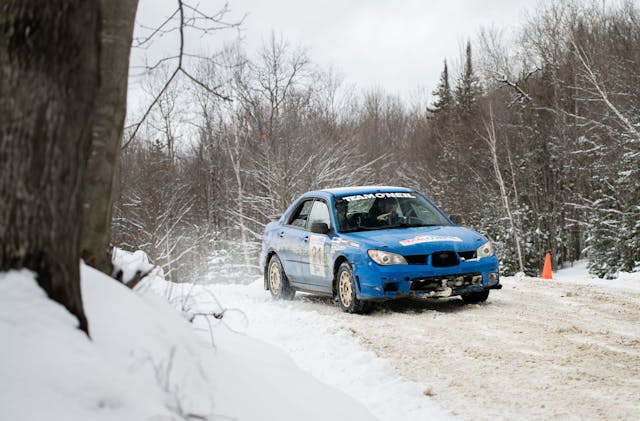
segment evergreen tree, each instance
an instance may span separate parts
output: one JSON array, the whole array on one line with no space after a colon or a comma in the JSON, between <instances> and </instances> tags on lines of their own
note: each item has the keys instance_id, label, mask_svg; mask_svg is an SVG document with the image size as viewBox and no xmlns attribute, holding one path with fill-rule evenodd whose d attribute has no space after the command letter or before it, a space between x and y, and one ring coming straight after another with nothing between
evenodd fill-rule
<instances>
[{"instance_id":1,"label":"evergreen tree","mask_svg":"<svg viewBox=\"0 0 640 421\"><path fill-rule=\"evenodd\" d=\"M640 186L637 182L640 172L636 161L637 157L632 153L626 153L620 161L620 166L613 177L606 176L596 177L597 187L595 194L596 199L593 203L591 217L589 222L587 243L589 252L589 271L598 277L615 278L620 271L630 272L637 271L640 260L640 197ZM598 168L603 172L607 168Z\"/></svg>"},{"instance_id":2,"label":"evergreen tree","mask_svg":"<svg viewBox=\"0 0 640 421\"><path fill-rule=\"evenodd\" d=\"M437 98L430 109L429 107L429 111L436 113L449 108L453 101L453 99L449 82L448 68L447 63L445 58L444 63L444 67L440 77L440 80L436 90L432 94L437 97Z\"/></svg>"},{"instance_id":3,"label":"evergreen tree","mask_svg":"<svg viewBox=\"0 0 640 421\"><path fill-rule=\"evenodd\" d=\"M605 277L609 279L615 278L619 269L619 235L620 225L618 219L619 212L616 201L614 188L609 177L601 177L600 184L594 193L599 197L592 205L592 212L588 227L588 236L586 242L588 247L589 259L589 272L599 277Z\"/></svg>"},{"instance_id":4,"label":"evergreen tree","mask_svg":"<svg viewBox=\"0 0 640 421\"><path fill-rule=\"evenodd\" d=\"M455 93L456 106L459 114L465 116L473 112L476 106L477 98L481 94L479 81L473 71L471 45L468 40L466 47L465 54L465 64L463 72L457 82Z\"/></svg>"},{"instance_id":5,"label":"evergreen tree","mask_svg":"<svg viewBox=\"0 0 640 421\"><path fill-rule=\"evenodd\" d=\"M618 246L621 248L620 259L618 263L620 270L628 272L632 272L640 270L640 182L640 169L637 162L637 153L626 153L623 158L621 167L618 173L617 186L622 204L621 227L619 234L621 241Z\"/></svg>"}]
</instances>

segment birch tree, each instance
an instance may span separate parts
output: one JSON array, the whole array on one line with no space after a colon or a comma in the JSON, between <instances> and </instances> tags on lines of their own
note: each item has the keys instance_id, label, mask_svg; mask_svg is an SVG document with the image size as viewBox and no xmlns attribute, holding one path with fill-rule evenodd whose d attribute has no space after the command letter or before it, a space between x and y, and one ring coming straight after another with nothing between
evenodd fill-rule
<instances>
[{"instance_id":1,"label":"birch tree","mask_svg":"<svg viewBox=\"0 0 640 421\"><path fill-rule=\"evenodd\" d=\"M508 219L516 250L519 267L519 272L524 272L525 268L524 266L520 235L520 228L516 222L511 210L510 201L507 191L506 185L500 167L497 150L497 140L493 112L491 105L489 107L489 120L484 122L485 130L485 134L481 135L489 149L492 164L496 181L499 187L501 201Z\"/></svg>"}]
</instances>

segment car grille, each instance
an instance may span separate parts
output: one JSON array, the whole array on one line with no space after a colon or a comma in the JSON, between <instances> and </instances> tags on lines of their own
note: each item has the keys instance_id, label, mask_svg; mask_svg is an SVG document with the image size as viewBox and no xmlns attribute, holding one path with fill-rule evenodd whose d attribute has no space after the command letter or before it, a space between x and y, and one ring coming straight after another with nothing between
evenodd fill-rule
<instances>
[{"instance_id":1,"label":"car grille","mask_svg":"<svg viewBox=\"0 0 640 421\"><path fill-rule=\"evenodd\" d=\"M433 267L448 267L458 265L459 261L457 253L454 251L443 251L437 252L432 254L431 263Z\"/></svg>"},{"instance_id":2,"label":"car grille","mask_svg":"<svg viewBox=\"0 0 640 421\"><path fill-rule=\"evenodd\" d=\"M457 265L459 261L456 255L463 261L475 259L477 255L475 250L470 251L465 251L457 252L449 251L434 253L432 256L432 265L436 267L448 267ZM427 265L429 254L418 254L416 255L403 255L409 265Z\"/></svg>"},{"instance_id":3,"label":"car grille","mask_svg":"<svg viewBox=\"0 0 640 421\"><path fill-rule=\"evenodd\" d=\"M408 264L423 264L421 265L427 264L427 260L428 256L427 254L423 254L419 255L406 255L404 256Z\"/></svg>"},{"instance_id":4,"label":"car grille","mask_svg":"<svg viewBox=\"0 0 640 421\"><path fill-rule=\"evenodd\" d=\"M445 288L446 287L452 288L475 285L482 285L482 275L479 273L470 273L468 274L463 274L443 276L418 278L412 279L410 290L413 291L436 290L443 288L443 280Z\"/></svg>"}]
</instances>

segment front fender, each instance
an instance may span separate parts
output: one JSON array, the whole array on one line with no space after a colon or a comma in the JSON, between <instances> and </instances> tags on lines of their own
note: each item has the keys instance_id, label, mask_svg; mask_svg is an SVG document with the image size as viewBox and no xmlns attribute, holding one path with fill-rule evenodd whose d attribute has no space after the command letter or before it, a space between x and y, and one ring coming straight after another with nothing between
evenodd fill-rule
<instances>
[{"instance_id":1,"label":"front fender","mask_svg":"<svg viewBox=\"0 0 640 421\"><path fill-rule=\"evenodd\" d=\"M367 264L368 260L367 249L360 247L348 247L335 254L332 257L334 281L341 262L346 262L350 265L354 275L354 279L356 287L356 295L360 296L359 268Z\"/></svg>"}]
</instances>

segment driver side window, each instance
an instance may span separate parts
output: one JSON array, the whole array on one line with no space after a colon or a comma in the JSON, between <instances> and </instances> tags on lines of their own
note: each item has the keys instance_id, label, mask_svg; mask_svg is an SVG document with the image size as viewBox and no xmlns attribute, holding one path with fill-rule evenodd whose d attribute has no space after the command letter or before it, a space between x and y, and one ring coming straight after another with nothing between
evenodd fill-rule
<instances>
[{"instance_id":1,"label":"driver side window","mask_svg":"<svg viewBox=\"0 0 640 421\"><path fill-rule=\"evenodd\" d=\"M307 200L300 204L296 210L289 219L288 224L297 227L302 228L306 228L307 222L314 200L310 199L311 200Z\"/></svg>"},{"instance_id":2,"label":"driver side window","mask_svg":"<svg viewBox=\"0 0 640 421\"><path fill-rule=\"evenodd\" d=\"M328 207L326 203L320 200L316 200L311 211L309 218L310 224L317 223L326 223L327 227L331 228L331 221Z\"/></svg>"}]
</instances>

